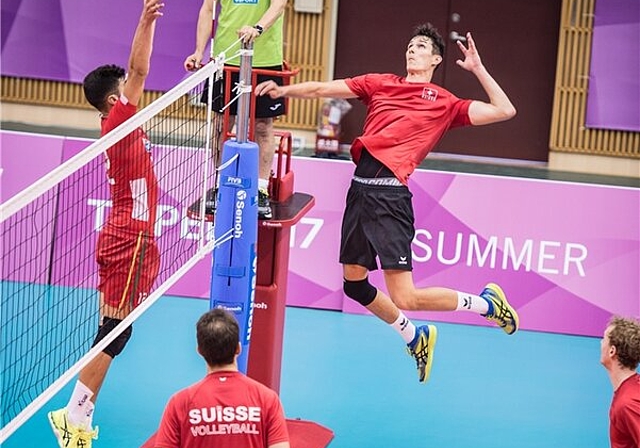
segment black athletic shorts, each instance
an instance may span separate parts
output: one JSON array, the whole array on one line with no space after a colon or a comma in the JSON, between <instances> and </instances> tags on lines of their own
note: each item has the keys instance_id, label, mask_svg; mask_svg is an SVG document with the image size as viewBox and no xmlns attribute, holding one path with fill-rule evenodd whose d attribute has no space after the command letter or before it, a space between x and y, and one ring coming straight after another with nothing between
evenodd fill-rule
<instances>
[{"instance_id":1,"label":"black athletic shorts","mask_svg":"<svg viewBox=\"0 0 640 448\"><path fill-rule=\"evenodd\" d=\"M284 98L272 99L267 95L256 97L255 110L255 118L268 118L286 114ZM227 76L227 72L225 71L222 80L218 80L214 82L214 89L212 110L219 112L226 105L225 92L225 84ZM257 84L265 81L272 80L279 85L283 85L282 77L278 76L264 75L257 75ZM231 90L239 81L239 72L235 71L231 73ZM238 99L229 106L230 114L237 115ZM206 84L201 97L201 102L206 103L208 96L208 84ZM259 68L261 70L282 71L282 66L267 67ZM231 93L231 98L235 97L232 89ZM250 95L255 95L252 91Z\"/></svg>"},{"instance_id":2,"label":"black athletic shorts","mask_svg":"<svg viewBox=\"0 0 640 448\"><path fill-rule=\"evenodd\" d=\"M347 196L346 205L342 223L340 257L340 263L360 265L371 271L378 269L376 255L383 270L392 269L412 271L411 245L415 232L415 223L412 202L412 194L406 186L370 185L352 180Z\"/></svg>"}]
</instances>

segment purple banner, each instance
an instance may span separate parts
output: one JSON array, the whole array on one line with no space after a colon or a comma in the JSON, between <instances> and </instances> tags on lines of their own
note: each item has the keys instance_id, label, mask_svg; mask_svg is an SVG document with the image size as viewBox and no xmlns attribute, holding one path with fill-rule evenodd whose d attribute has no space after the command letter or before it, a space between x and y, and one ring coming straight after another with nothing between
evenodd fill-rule
<instances>
[{"instance_id":1,"label":"purple banner","mask_svg":"<svg viewBox=\"0 0 640 448\"><path fill-rule=\"evenodd\" d=\"M489 280L500 284L519 311L522 329L599 336L611 314L640 316L640 219L640 189L419 170L412 175L411 186L414 196L416 235L413 245L414 279L418 287L445 286L469 292L479 292ZM338 262L341 217L353 167L351 162L294 157L292 167L296 175L295 190L314 195L317 204L291 231L287 305L331 309L363 314L366 310L342 295L342 268ZM1 159L5 173L2 177L2 191L17 191L16 184L31 182L48 170L32 162L43 158L33 158L29 164L15 163L25 154L19 149L29 147L35 154L54 143L60 148L59 138L34 138L27 135L3 132ZM198 228L185 215L184 206L194 198L175 198L163 205L156 228L172 235L171 240L198 238ZM207 256L173 287L170 294L208 299L211 259ZM422 312L409 314L418 319L485 325L485 320L471 313L447 313ZM84 145L70 140L65 141L65 157ZM374 284L383 288L382 274L378 270L370 276ZM84 205L108 197L85 198ZM93 213L99 221L99 208L94 205ZM163 190L173 189L164 179ZM174 154L179 158L179 150L169 149ZM91 180L103 184L103 179Z\"/></svg>"},{"instance_id":2,"label":"purple banner","mask_svg":"<svg viewBox=\"0 0 640 448\"><path fill-rule=\"evenodd\" d=\"M2 75L76 82L80 83L88 72L100 65L107 64L117 64L126 68L133 36L143 5L142 1L118 0L106 1L88 0L84 1L68 0L3 0L1 5L2 59ZM185 75L183 65L184 58L192 52L195 46L196 24L200 1L186 2L166 2L163 15L158 22L150 75L147 84L148 89L165 91L175 86Z\"/></svg>"},{"instance_id":3,"label":"purple banner","mask_svg":"<svg viewBox=\"0 0 640 448\"><path fill-rule=\"evenodd\" d=\"M640 2L636 0L596 0L587 103L586 126L596 128L640 132Z\"/></svg>"}]
</instances>

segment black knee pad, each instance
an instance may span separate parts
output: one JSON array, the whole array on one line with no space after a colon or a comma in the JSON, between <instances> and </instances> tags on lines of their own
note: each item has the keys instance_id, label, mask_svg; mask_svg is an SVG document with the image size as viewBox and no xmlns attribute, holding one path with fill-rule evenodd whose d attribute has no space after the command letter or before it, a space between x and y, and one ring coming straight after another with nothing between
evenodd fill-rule
<instances>
[{"instance_id":1,"label":"black knee pad","mask_svg":"<svg viewBox=\"0 0 640 448\"><path fill-rule=\"evenodd\" d=\"M343 286L343 290L346 295L364 306L366 306L373 302L377 294L377 290L374 286L370 284L367 278L357 281L344 280Z\"/></svg>"},{"instance_id":2,"label":"black knee pad","mask_svg":"<svg viewBox=\"0 0 640 448\"><path fill-rule=\"evenodd\" d=\"M103 352L113 358L120 354L131 337L132 331L132 325L128 327L105 348ZM105 338L122 320L118 319L105 317L102 325L100 325L92 347L96 345L101 340Z\"/></svg>"}]
</instances>

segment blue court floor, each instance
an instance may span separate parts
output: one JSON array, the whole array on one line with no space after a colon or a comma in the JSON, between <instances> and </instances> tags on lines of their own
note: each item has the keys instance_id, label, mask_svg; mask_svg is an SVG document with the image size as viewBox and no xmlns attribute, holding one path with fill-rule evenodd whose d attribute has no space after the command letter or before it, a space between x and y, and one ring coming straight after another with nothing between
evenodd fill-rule
<instances>
[{"instance_id":1,"label":"blue court floor","mask_svg":"<svg viewBox=\"0 0 640 448\"><path fill-rule=\"evenodd\" d=\"M528 332L507 336L500 329L438 323L439 336L431 379L426 385L418 383L412 359L405 354L402 340L387 326L373 317L318 310L287 308L281 395L287 417L311 420L333 429L336 436L328 448L399 448L403 447L464 448L603 448L608 446L608 409L612 392L606 373L599 363L599 339ZM140 447L155 430L166 402L173 392L204 376L204 361L196 354L195 321L209 306L205 300L164 297L134 325L134 336L124 353L116 359L98 399L94 422L100 426L99 439L94 442L94 448L117 448ZM3 448L55 448L57 444L48 426L46 412L66 404L72 385L68 386L3 444Z\"/></svg>"}]
</instances>

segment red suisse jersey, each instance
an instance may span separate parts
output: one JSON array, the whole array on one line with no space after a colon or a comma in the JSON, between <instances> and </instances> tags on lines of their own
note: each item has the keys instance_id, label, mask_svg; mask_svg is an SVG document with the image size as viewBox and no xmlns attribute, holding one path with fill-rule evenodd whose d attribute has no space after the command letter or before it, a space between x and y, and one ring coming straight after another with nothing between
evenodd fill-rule
<instances>
[{"instance_id":1,"label":"red suisse jersey","mask_svg":"<svg viewBox=\"0 0 640 448\"><path fill-rule=\"evenodd\" d=\"M153 236L158 196L158 184L153 168L151 153L151 144L142 128L138 128L106 151L105 160L107 175L111 193L112 208L107 220L106 226L117 231L136 234L143 230L148 236ZM129 103L125 96L121 96L107 116L102 118L101 129L101 135L105 135L131 117L136 113L137 107Z\"/></svg>"},{"instance_id":2,"label":"red suisse jersey","mask_svg":"<svg viewBox=\"0 0 640 448\"><path fill-rule=\"evenodd\" d=\"M155 446L159 448L265 448L276 443L288 441L289 437L283 410L277 394L269 388L237 371L224 371L209 374L199 382L175 394L168 403L155 439Z\"/></svg>"},{"instance_id":3,"label":"red suisse jersey","mask_svg":"<svg viewBox=\"0 0 640 448\"><path fill-rule=\"evenodd\" d=\"M610 439L612 448L636 448L640 447L640 374L636 374L623 381L614 394L610 410Z\"/></svg>"},{"instance_id":4,"label":"red suisse jersey","mask_svg":"<svg viewBox=\"0 0 640 448\"><path fill-rule=\"evenodd\" d=\"M367 107L367 114L362 135L353 142L351 149L353 160L357 164L363 147L367 148L372 155L390 169L403 184L407 184L409 176L435 146L449 128L471 124L468 115L468 110L471 100L461 100L443 88L431 83L408 83L404 77L391 74L369 74L345 79L349 88Z\"/></svg>"}]
</instances>

